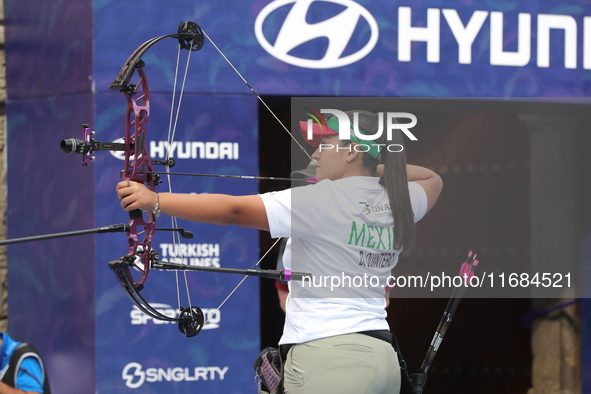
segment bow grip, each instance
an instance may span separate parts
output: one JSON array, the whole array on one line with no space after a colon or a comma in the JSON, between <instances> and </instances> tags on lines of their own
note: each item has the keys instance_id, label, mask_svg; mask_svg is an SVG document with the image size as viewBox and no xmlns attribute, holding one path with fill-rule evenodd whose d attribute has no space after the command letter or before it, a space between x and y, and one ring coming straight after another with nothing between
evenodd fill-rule
<instances>
[{"instance_id":1,"label":"bow grip","mask_svg":"<svg viewBox=\"0 0 591 394\"><path fill-rule=\"evenodd\" d=\"M129 212L129 216L131 220L139 219L143 219L143 215L141 210L137 209Z\"/></svg>"}]
</instances>

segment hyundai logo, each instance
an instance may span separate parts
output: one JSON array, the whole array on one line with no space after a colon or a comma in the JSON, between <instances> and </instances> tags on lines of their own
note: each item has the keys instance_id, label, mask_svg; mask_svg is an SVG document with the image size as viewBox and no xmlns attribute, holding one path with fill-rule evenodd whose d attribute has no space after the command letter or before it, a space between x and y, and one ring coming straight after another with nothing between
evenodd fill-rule
<instances>
[{"instance_id":1,"label":"hyundai logo","mask_svg":"<svg viewBox=\"0 0 591 394\"><path fill-rule=\"evenodd\" d=\"M290 64L305 68L324 69L340 67L354 63L369 54L376 44L378 39L378 26L376 21L366 8L352 0L275 0L264 7L258 15L255 22L255 35L258 41L267 52L276 58ZM306 19L309 10L313 3L332 3L346 7L343 11L334 16L317 23L308 23ZM325 52L321 58L313 59L298 57L290 53L293 49L318 38L328 39L328 44ZM280 8L292 4L293 4L282 24L273 43L269 42L263 31L265 20ZM354 53L343 55L353 38L358 24L365 22L362 28L369 26L370 36L365 45Z\"/></svg>"}]
</instances>

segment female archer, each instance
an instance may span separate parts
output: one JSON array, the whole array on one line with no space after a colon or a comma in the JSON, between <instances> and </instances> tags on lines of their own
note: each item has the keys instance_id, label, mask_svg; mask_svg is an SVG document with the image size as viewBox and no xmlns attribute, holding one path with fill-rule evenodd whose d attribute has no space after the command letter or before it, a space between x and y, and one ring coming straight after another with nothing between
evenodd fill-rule
<instances>
[{"instance_id":1,"label":"female archer","mask_svg":"<svg viewBox=\"0 0 591 394\"><path fill-rule=\"evenodd\" d=\"M326 129L314 124L311 144L319 147L312 156L316 163L316 184L260 195L238 196L209 194L197 195L162 193L158 195L141 184L124 181L117 184L117 192L125 211L158 209L163 213L180 218L205 223L242 226L269 231L272 237L290 237L289 250L285 253L284 264L286 269L312 273L312 277L290 284L290 292L286 304L286 322L280 344L285 355L284 376L284 391L290 394L313 393L398 393L400 386L400 370L397 356L390 343L391 339L386 318L384 288L402 250L411 248L414 240L414 224L434 206L442 187L441 178L431 170L406 164L405 152L388 146L403 146L401 130L394 130L390 140L385 135L373 141L359 138L351 129L349 139L340 141L338 118L328 118ZM375 135L379 128L379 117L371 112L350 111L351 128L357 127L360 134ZM378 164L383 164L383 178L378 176Z\"/></svg>"}]
</instances>

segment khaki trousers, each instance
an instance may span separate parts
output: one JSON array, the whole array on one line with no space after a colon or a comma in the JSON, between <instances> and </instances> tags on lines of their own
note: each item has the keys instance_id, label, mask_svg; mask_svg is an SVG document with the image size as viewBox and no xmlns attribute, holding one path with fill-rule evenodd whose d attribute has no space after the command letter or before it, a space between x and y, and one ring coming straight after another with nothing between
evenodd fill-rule
<instances>
[{"instance_id":1,"label":"khaki trousers","mask_svg":"<svg viewBox=\"0 0 591 394\"><path fill-rule=\"evenodd\" d=\"M391 344L385 341L362 334L355 333L325 338L295 345L289 351L284 367L284 394L398 394L400 390L400 369L396 353Z\"/></svg>"}]
</instances>

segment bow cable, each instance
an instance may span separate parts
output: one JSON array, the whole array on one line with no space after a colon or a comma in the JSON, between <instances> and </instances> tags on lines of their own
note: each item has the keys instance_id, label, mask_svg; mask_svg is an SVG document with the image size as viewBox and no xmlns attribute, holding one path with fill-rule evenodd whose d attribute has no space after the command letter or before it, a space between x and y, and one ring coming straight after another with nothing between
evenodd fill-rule
<instances>
[{"instance_id":1,"label":"bow cable","mask_svg":"<svg viewBox=\"0 0 591 394\"><path fill-rule=\"evenodd\" d=\"M178 77L180 61L180 54L183 46L179 43L177 54L176 65L174 77L172 97L171 107L167 139L168 145L166 151L166 156L165 160L168 162L170 158L172 145L175 138L179 115L190 62L192 51L188 51L183 78L180 88L178 101L175 111L176 92L178 81ZM175 270L175 276L178 308L182 312L179 278L179 272ZM180 238L173 233L172 238L173 250L176 251L175 255L179 254L181 250L180 245L181 243ZM188 305L192 305L189 289L186 271L183 271L184 282ZM172 193L172 184L170 174L170 165L165 165L169 193ZM174 229L178 227L178 221L176 217L171 216L171 225ZM182 258L183 256L175 256Z\"/></svg>"},{"instance_id":2,"label":"bow cable","mask_svg":"<svg viewBox=\"0 0 591 394\"><path fill-rule=\"evenodd\" d=\"M220 309L237 290L248 277L250 275L245 275L242 279L234 288L222 302L214 311L213 313L208 313L207 319L203 324L203 326L207 325L207 324L212 317L215 316ZM279 237L251 269L254 270L262 261L267 255L277 244L277 243L283 238Z\"/></svg>"},{"instance_id":3,"label":"bow cable","mask_svg":"<svg viewBox=\"0 0 591 394\"><path fill-rule=\"evenodd\" d=\"M202 28L201 31L202 33L218 52L226 61L235 72L270 113L278 122L282 127L290 136L297 145L302 152L312 161L313 160L311 156L282 122L261 97L254 89L251 85L243 76L233 64L225 55L221 50L215 43L207 34Z\"/></svg>"}]
</instances>

